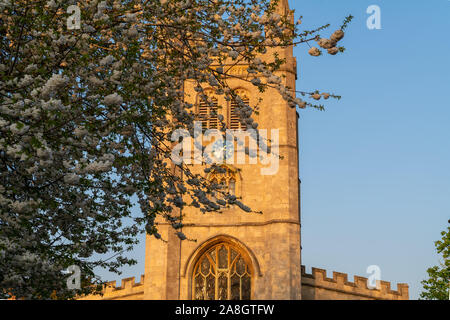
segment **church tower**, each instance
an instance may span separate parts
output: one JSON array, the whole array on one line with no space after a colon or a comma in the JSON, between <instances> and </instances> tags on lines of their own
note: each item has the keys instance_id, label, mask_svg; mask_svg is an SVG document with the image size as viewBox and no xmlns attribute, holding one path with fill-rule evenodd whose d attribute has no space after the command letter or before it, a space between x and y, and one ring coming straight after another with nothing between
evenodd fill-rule
<instances>
[{"instance_id":1,"label":"church tower","mask_svg":"<svg viewBox=\"0 0 450 320\"><path fill-rule=\"evenodd\" d=\"M234 63L225 66L228 86L233 89L245 103L257 108L258 113L252 115L260 132L267 130L267 138L278 161L268 161L258 148L258 158L246 156L244 162L238 160L236 143L230 149L227 142L225 154L235 160L220 165L220 170L205 172L206 164L188 164L190 171L222 186L253 211L243 210L237 205L230 205L218 213L202 213L200 209L190 206L176 212L182 219L182 232L192 241L179 239L172 226L162 220L157 220L159 233L165 241L158 240L151 236L146 236L145 272L137 284L134 277L123 279L119 288L114 281L106 283L103 296L91 295L79 298L83 300L228 300L409 300L408 284L399 283L396 290L391 289L391 282L377 281L376 287L369 286L369 279L357 276L351 281L346 273L334 272L328 278L326 270L315 268L309 274L301 264L300 221L300 186L298 160L298 114L280 95L276 89L267 88L262 94L250 81L256 76L248 73L248 65ZM203 83L202 88L212 103L203 103L195 89L197 83L187 80L184 84L185 100L193 105L204 129L218 129L220 117L210 109L222 115L227 128L235 130L245 129L236 113L236 105ZM282 79L283 85L295 90L295 83L297 76L297 64L293 54L293 47L280 48L268 48L267 53L259 57L262 61L272 62L275 53L286 62L275 74ZM279 14L289 14L293 23L293 15L288 6L288 0L279 0L277 9ZM182 173L174 171L178 176L183 177ZM172 170L180 170L174 165ZM189 204L191 199L184 199Z\"/></svg>"},{"instance_id":2,"label":"church tower","mask_svg":"<svg viewBox=\"0 0 450 320\"><path fill-rule=\"evenodd\" d=\"M253 79L247 72L248 65L233 65L228 72L239 77L230 77L227 81L231 88L238 90L240 95L252 106L258 105L258 114L253 117L259 125L258 129L266 129L270 140L272 130L278 130L278 144L280 157L276 170L269 174L262 174L269 165L248 158L244 164L225 165L225 173L212 172L207 175L203 172L205 165L190 165L191 170L226 186L241 202L262 214L248 213L235 206L223 210L219 213L203 213L198 209L189 206L183 209L183 233L189 238L197 241L180 241L169 224L162 223L158 225L159 232L167 243L147 235L144 286L144 299L172 300L185 299L279 299L286 300L301 299L300 195L299 184L297 114L295 108L290 108L277 91L270 88L262 93L248 81L241 78ZM295 89L297 62L293 55L293 47L276 49L281 59L286 59L286 64L275 74L283 78L284 85ZM211 98L217 103L218 113L223 115L229 129L238 129L242 126L234 111L234 104L211 92ZM194 89L196 83L185 81L185 99L196 106L198 113L208 113L207 108L199 102L198 94ZM279 0L280 14L289 11L287 0ZM213 128L218 124L210 119L204 121L205 126ZM272 60L272 50L260 59Z\"/></svg>"},{"instance_id":3,"label":"church tower","mask_svg":"<svg viewBox=\"0 0 450 320\"><path fill-rule=\"evenodd\" d=\"M145 272L137 284L134 277L122 279L120 288L116 286L116 281L107 282L102 295L84 295L80 300L298 300L409 300L408 284L399 283L396 290L392 290L390 282L377 280L376 287L369 286L369 279L356 275L352 283L346 273L334 272L328 278L326 270L315 268L309 274L301 263L300 187L298 159L298 115L295 108L291 108L276 89L268 88L262 93L251 82L256 75L247 73L250 66L233 62L224 67L227 85L233 89L245 103L259 111L251 116L258 124L258 131L266 131L276 161L266 160L267 153L258 148L258 157L244 156L245 161L239 161L237 142L230 148L227 141L225 154L235 160L220 165L220 170L205 172L206 164L188 164L190 171L222 186L253 211L243 210L236 204L230 205L218 212L202 213L200 209L189 206L175 213L182 218L182 231L190 240L181 241L172 226L161 219L156 221L159 233L165 241L158 240L151 236L146 236ZM193 105L204 129L219 129L219 116L212 109L222 116L227 128L250 134L250 129L246 129L236 111L236 104L227 100L205 84L201 85L210 103L203 103L196 90L197 82L186 80L184 84L184 100ZM294 90L297 76L297 64L292 47L282 48L267 48L267 53L259 57L263 62L273 62L275 53L286 62L275 74L282 79L282 85ZM278 0L278 14L290 16L293 24L293 14L289 9L288 0ZM174 165L173 173L183 178L183 173L174 170L181 170ZM184 199L189 204L191 199Z\"/></svg>"}]
</instances>

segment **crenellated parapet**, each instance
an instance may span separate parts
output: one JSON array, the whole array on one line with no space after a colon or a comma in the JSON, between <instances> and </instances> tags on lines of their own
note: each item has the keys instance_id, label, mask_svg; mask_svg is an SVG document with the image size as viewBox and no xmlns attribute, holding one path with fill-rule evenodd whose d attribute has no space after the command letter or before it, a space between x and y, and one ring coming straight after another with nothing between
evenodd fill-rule
<instances>
[{"instance_id":1,"label":"crenellated parapet","mask_svg":"<svg viewBox=\"0 0 450 320\"><path fill-rule=\"evenodd\" d=\"M366 300L409 300L409 292L407 284L397 284L397 290L391 290L391 282L380 281L379 288L371 289L367 286L368 278L357 276L354 277L354 282L349 282L347 273L333 272L333 277L328 279L326 270L316 268L312 268L312 274L307 274L303 265L301 269L302 275L302 299L309 300L353 300L357 299Z\"/></svg>"},{"instance_id":2,"label":"crenellated parapet","mask_svg":"<svg viewBox=\"0 0 450 320\"><path fill-rule=\"evenodd\" d=\"M135 277L131 277L127 278L121 280L121 286L119 287L116 286L116 281L112 281L105 283L104 288L103 295L91 295L78 299L81 300L139 300L143 299L144 291L144 275L142 275L140 281L136 283L135 281Z\"/></svg>"}]
</instances>

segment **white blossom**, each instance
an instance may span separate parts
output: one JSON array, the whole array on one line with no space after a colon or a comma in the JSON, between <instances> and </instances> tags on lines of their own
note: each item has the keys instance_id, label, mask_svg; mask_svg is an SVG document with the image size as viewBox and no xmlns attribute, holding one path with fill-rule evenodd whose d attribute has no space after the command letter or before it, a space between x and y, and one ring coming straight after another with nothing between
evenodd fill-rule
<instances>
[{"instance_id":1,"label":"white blossom","mask_svg":"<svg viewBox=\"0 0 450 320\"><path fill-rule=\"evenodd\" d=\"M105 105L118 105L122 104L123 100L123 99L119 94L115 93L108 95L104 98L103 103L104 101Z\"/></svg>"},{"instance_id":2,"label":"white blossom","mask_svg":"<svg viewBox=\"0 0 450 320\"><path fill-rule=\"evenodd\" d=\"M341 30L337 30L331 35L330 39L335 42L340 41L344 36L345 35L343 31Z\"/></svg>"},{"instance_id":3,"label":"white blossom","mask_svg":"<svg viewBox=\"0 0 450 320\"><path fill-rule=\"evenodd\" d=\"M72 173L70 174L69 174L65 176L64 177L64 182L70 184L77 184L79 182L80 178L78 175Z\"/></svg>"},{"instance_id":4,"label":"white blossom","mask_svg":"<svg viewBox=\"0 0 450 320\"><path fill-rule=\"evenodd\" d=\"M101 60L100 60L99 64L103 66L112 64L115 60L113 56L109 55L107 56Z\"/></svg>"},{"instance_id":5,"label":"white blossom","mask_svg":"<svg viewBox=\"0 0 450 320\"><path fill-rule=\"evenodd\" d=\"M314 47L313 47L307 52L312 56L320 56L321 54L320 50L318 48Z\"/></svg>"},{"instance_id":6,"label":"white blossom","mask_svg":"<svg viewBox=\"0 0 450 320\"><path fill-rule=\"evenodd\" d=\"M69 80L68 77L64 76L60 74L53 74L52 76L46 83L42 89L41 94L44 98L47 98L53 93L65 85L66 85Z\"/></svg>"},{"instance_id":7,"label":"white blossom","mask_svg":"<svg viewBox=\"0 0 450 320\"><path fill-rule=\"evenodd\" d=\"M333 47L335 44L336 43L330 40L325 38L321 38L318 42L318 45L323 48L325 49L329 49Z\"/></svg>"},{"instance_id":8,"label":"white blossom","mask_svg":"<svg viewBox=\"0 0 450 320\"><path fill-rule=\"evenodd\" d=\"M239 55L239 54L238 52L233 50L234 51L230 51L229 54L229 56L233 59L237 59Z\"/></svg>"},{"instance_id":9,"label":"white blossom","mask_svg":"<svg viewBox=\"0 0 450 320\"><path fill-rule=\"evenodd\" d=\"M335 47L328 49L328 53L331 55L336 55L339 51L340 50L336 47Z\"/></svg>"}]
</instances>

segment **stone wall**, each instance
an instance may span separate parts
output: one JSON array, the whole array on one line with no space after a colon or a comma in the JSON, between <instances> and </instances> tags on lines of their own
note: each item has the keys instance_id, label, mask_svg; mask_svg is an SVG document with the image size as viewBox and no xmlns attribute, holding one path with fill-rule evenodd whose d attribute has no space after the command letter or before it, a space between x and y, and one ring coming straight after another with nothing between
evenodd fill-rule
<instances>
[{"instance_id":1,"label":"stone wall","mask_svg":"<svg viewBox=\"0 0 450 320\"><path fill-rule=\"evenodd\" d=\"M136 283L135 281L135 277L133 277L122 279L121 287L116 287L116 281L112 281L107 283L103 292L103 295L91 295L77 299L80 300L142 300L144 295L144 275L142 275L140 282Z\"/></svg>"},{"instance_id":2,"label":"stone wall","mask_svg":"<svg viewBox=\"0 0 450 320\"><path fill-rule=\"evenodd\" d=\"M302 299L307 300L409 300L408 284L398 284L396 291L392 290L390 282L380 281L380 289L369 289L367 285L367 278L356 276L354 278L354 282L349 282L347 274L337 272L333 272L333 277L328 279L326 270L316 268L312 268L312 274L306 274L304 265L302 268Z\"/></svg>"}]
</instances>

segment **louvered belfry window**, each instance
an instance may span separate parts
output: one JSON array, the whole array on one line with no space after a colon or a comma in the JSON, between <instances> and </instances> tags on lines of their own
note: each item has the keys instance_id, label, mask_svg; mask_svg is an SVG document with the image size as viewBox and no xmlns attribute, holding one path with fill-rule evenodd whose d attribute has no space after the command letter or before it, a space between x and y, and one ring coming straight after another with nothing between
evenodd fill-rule
<instances>
[{"instance_id":1,"label":"louvered belfry window","mask_svg":"<svg viewBox=\"0 0 450 320\"><path fill-rule=\"evenodd\" d=\"M200 120L202 123L202 128L205 129L219 129L219 125L218 114L219 110L218 105L218 100L212 96L211 101L213 103L209 103L205 101L200 101L198 108L198 113Z\"/></svg>"},{"instance_id":2,"label":"louvered belfry window","mask_svg":"<svg viewBox=\"0 0 450 320\"><path fill-rule=\"evenodd\" d=\"M251 300L251 270L249 265L239 249L226 243L220 243L207 250L199 259L195 266L193 274L193 300Z\"/></svg>"},{"instance_id":3,"label":"louvered belfry window","mask_svg":"<svg viewBox=\"0 0 450 320\"><path fill-rule=\"evenodd\" d=\"M229 115L229 129L236 130L245 130L247 129L247 125L242 121L237 108L238 108L238 105L233 99L230 104ZM249 105L249 100L248 96L245 91L239 90L237 93L245 104Z\"/></svg>"}]
</instances>

